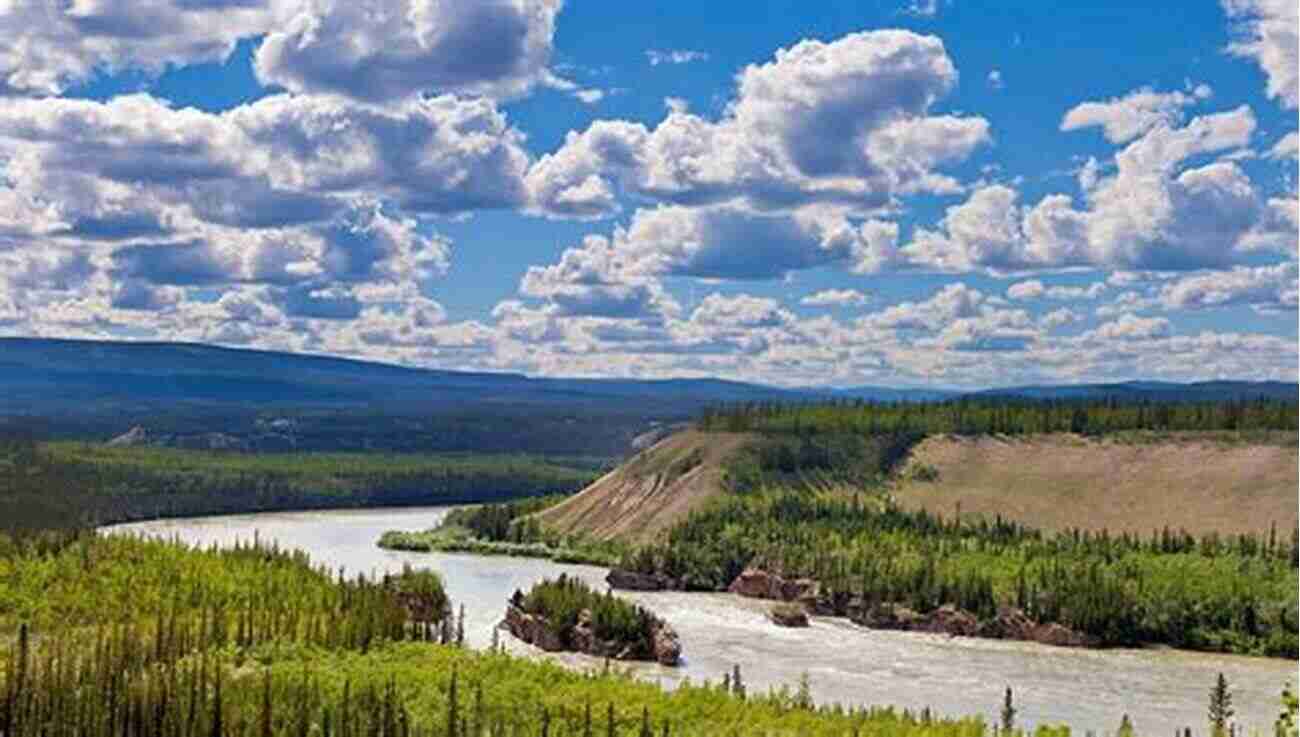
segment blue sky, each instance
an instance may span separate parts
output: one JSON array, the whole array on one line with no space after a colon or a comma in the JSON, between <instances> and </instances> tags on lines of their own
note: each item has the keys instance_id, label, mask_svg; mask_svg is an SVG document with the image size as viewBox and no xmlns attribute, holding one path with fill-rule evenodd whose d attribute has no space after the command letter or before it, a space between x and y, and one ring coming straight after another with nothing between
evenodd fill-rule
<instances>
[{"instance_id":1,"label":"blue sky","mask_svg":"<svg viewBox=\"0 0 1300 737\"><path fill-rule=\"evenodd\" d=\"M726 3L623 4L518 0L446 2L419 0L162 0L147 6L80 0L51 11L46 0L21 0L0 11L0 25L16 42L0 52L0 334L187 340L358 356L418 365L563 375L720 376L783 384L979 387L1029 382L1297 377L1297 13L1294 0L1232 0L1163 4L975 4L960 0L749 4L740 16Z\"/></svg>"}]
</instances>

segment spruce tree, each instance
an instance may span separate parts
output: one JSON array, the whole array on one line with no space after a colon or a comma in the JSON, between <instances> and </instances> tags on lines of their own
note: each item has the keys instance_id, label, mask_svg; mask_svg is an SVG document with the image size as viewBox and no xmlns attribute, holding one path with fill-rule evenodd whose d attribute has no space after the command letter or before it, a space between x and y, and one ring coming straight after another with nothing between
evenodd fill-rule
<instances>
[{"instance_id":1,"label":"spruce tree","mask_svg":"<svg viewBox=\"0 0 1300 737\"><path fill-rule=\"evenodd\" d=\"M1002 733L1009 734L1014 730L1017 710L1014 705L1013 694L1011 687L1007 686L1005 690L1003 705L1001 711L1000 724Z\"/></svg>"},{"instance_id":2,"label":"spruce tree","mask_svg":"<svg viewBox=\"0 0 1300 737\"><path fill-rule=\"evenodd\" d=\"M1212 737L1225 737L1230 720L1235 713L1232 707L1232 695L1226 677L1220 672L1210 693L1208 713L1209 724Z\"/></svg>"}]
</instances>

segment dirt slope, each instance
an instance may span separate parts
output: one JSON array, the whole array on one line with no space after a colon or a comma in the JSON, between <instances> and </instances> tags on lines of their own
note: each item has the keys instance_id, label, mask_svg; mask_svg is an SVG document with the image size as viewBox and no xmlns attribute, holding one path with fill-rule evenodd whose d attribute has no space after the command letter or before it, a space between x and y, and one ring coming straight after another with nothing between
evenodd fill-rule
<instances>
[{"instance_id":1,"label":"dirt slope","mask_svg":"<svg viewBox=\"0 0 1300 737\"><path fill-rule=\"evenodd\" d=\"M1297 525L1298 456L1294 434L1275 444L1232 444L1205 438L1136 443L1055 435L1024 439L934 437L917 445L901 475L905 480L923 465L938 471L935 481L902 480L894 492L904 506L953 514L960 502L962 514L1001 515L1050 530L1074 527L1146 533L1166 525L1199 533L1266 532L1273 521L1284 540Z\"/></svg>"},{"instance_id":2,"label":"dirt slope","mask_svg":"<svg viewBox=\"0 0 1300 737\"><path fill-rule=\"evenodd\" d=\"M642 543L682 519L703 502L721 492L722 461L752 437L744 434L710 433L687 430L664 438L566 501L541 513L539 517L546 526L565 532L579 532L603 539L618 538Z\"/></svg>"}]
</instances>

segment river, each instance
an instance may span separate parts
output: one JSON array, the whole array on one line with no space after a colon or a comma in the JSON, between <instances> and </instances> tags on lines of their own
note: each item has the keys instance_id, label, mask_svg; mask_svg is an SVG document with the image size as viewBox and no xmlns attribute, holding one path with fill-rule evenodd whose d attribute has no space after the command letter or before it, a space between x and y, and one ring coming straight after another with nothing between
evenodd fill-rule
<instances>
[{"instance_id":1,"label":"river","mask_svg":"<svg viewBox=\"0 0 1300 737\"><path fill-rule=\"evenodd\" d=\"M669 621L681 635L684 663L677 668L638 664L633 667L639 676L671 686L684 678L716 680L738 663L750 691L794 683L806 672L817 701L933 708L936 713L953 715L982 714L993 721L1007 686L1013 687L1020 725L1067 723L1077 732L1113 733L1126 712L1140 734L1166 735L1187 725L1204 735L1208 694L1217 674L1223 671L1233 688L1238 723L1270 734L1283 681L1297 679L1293 661L1193 653L1166 649L1104 651L1062 648L1027 643L867 630L838 619L814 617L810 628L782 629L766 621L767 603L730 595L671 592L624 593ZM115 531L175 538L197 545L225 545L255 537L306 551L316 562L354 574L400 570L406 564L438 570L453 601L466 607L466 636L472 647L488 645L511 592L563 572L603 587L604 568L558 564L543 560L454 554L386 551L374 543L388 529L418 530L437 526L446 507L289 513L269 513L143 522L116 526ZM583 655L549 656L576 667L595 667L599 663ZM512 650L538 652L502 633Z\"/></svg>"}]
</instances>

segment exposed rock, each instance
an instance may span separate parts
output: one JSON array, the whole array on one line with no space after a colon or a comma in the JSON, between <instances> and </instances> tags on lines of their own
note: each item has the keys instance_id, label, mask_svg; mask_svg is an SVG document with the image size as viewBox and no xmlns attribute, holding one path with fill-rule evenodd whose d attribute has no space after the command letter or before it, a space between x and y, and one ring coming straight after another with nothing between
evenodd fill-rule
<instances>
[{"instance_id":1,"label":"exposed rock","mask_svg":"<svg viewBox=\"0 0 1300 737\"><path fill-rule=\"evenodd\" d=\"M769 615L773 622L778 625L788 627L806 627L810 625L807 611L802 604L794 603L779 603L771 607Z\"/></svg>"},{"instance_id":2,"label":"exposed rock","mask_svg":"<svg viewBox=\"0 0 1300 737\"><path fill-rule=\"evenodd\" d=\"M926 616L923 622L912 628L922 631L959 636L975 636L979 628L979 621L973 614L952 605L943 605Z\"/></svg>"},{"instance_id":3,"label":"exposed rock","mask_svg":"<svg viewBox=\"0 0 1300 737\"><path fill-rule=\"evenodd\" d=\"M856 623L870 628L881 629L912 630L924 621L924 618L913 610L899 604L886 602L869 607L862 606L856 610L857 617L850 617Z\"/></svg>"},{"instance_id":4,"label":"exposed rock","mask_svg":"<svg viewBox=\"0 0 1300 737\"><path fill-rule=\"evenodd\" d=\"M651 658L662 665L673 666L680 662L681 646L678 635L672 627L661 620L656 620L651 624L650 641L651 653L644 652L644 647L598 638L593 630L590 610L580 611L576 625L569 631L567 648L558 634L553 631L544 618L526 612L513 604L509 604L506 611L505 626L515 637L548 652L554 652L566 650L620 660L643 660Z\"/></svg>"},{"instance_id":5,"label":"exposed rock","mask_svg":"<svg viewBox=\"0 0 1300 737\"><path fill-rule=\"evenodd\" d=\"M1026 640L1034 639L1034 632L1039 625L1018 608L1010 607L1002 607L995 617L980 623L977 634L981 637L997 639Z\"/></svg>"},{"instance_id":6,"label":"exposed rock","mask_svg":"<svg viewBox=\"0 0 1300 737\"><path fill-rule=\"evenodd\" d=\"M671 626L664 622L659 622L654 630L652 640L654 652L654 658L660 665L675 666L680 662L681 646L677 633Z\"/></svg>"},{"instance_id":7,"label":"exposed rock","mask_svg":"<svg viewBox=\"0 0 1300 737\"><path fill-rule=\"evenodd\" d=\"M112 447L132 447L145 445L149 443L150 439L148 431L143 426L134 426L130 430L107 441L106 445Z\"/></svg>"},{"instance_id":8,"label":"exposed rock","mask_svg":"<svg viewBox=\"0 0 1300 737\"><path fill-rule=\"evenodd\" d=\"M1079 647L1091 647L1097 644L1095 639L1085 634L1078 632L1058 623L1049 623L1036 626L1033 630L1030 637L1026 638L1047 645Z\"/></svg>"},{"instance_id":9,"label":"exposed rock","mask_svg":"<svg viewBox=\"0 0 1300 737\"><path fill-rule=\"evenodd\" d=\"M753 598L782 599L781 590L782 579L778 576L756 568L745 568L727 588L730 593Z\"/></svg>"},{"instance_id":10,"label":"exposed rock","mask_svg":"<svg viewBox=\"0 0 1300 737\"><path fill-rule=\"evenodd\" d=\"M606 582L615 589L638 591L674 590L680 588L679 582L660 574L649 574L616 568L610 570L606 577Z\"/></svg>"},{"instance_id":11,"label":"exposed rock","mask_svg":"<svg viewBox=\"0 0 1300 737\"><path fill-rule=\"evenodd\" d=\"M517 638L549 652L555 652L563 650L563 645L557 634L550 629L544 619L525 612L512 604L507 606L505 622L507 629Z\"/></svg>"},{"instance_id":12,"label":"exposed rock","mask_svg":"<svg viewBox=\"0 0 1300 737\"><path fill-rule=\"evenodd\" d=\"M780 598L785 601L808 600L814 600L819 596L820 587L817 581L809 578L803 578L784 580L777 578L780 582Z\"/></svg>"}]
</instances>

